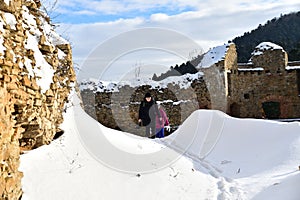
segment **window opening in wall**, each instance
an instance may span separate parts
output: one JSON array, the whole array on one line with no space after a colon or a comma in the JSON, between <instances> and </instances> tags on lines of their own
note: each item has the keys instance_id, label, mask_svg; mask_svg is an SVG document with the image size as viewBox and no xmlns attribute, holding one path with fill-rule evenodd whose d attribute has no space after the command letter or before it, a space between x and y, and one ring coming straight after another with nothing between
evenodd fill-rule
<instances>
[{"instance_id":1,"label":"window opening in wall","mask_svg":"<svg viewBox=\"0 0 300 200\"><path fill-rule=\"evenodd\" d=\"M279 67L277 70L278 75L280 72L281 74L281 69Z\"/></svg>"},{"instance_id":2,"label":"window opening in wall","mask_svg":"<svg viewBox=\"0 0 300 200\"><path fill-rule=\"evenodd\" d=\"M250 97L251 96L247 93L245 94L244 95L244 99L249 99Z\"/></svg>"}]
</instances>

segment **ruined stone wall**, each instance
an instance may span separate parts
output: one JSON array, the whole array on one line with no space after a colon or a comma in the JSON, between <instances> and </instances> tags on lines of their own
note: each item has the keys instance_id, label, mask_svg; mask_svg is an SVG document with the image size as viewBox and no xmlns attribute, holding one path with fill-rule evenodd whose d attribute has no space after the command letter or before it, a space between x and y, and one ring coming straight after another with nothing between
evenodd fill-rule
<instances>
[{"instance_id":1,"label":"ruined stone wall","mask_svg":"<svg viewBox=\"0 0 300 200\"><path fill-rule=\"evenodd\" d=\"M190 87L183 88L176 84L169 84L167 88L153 88L148 85L143 85L139 87L131 87L127 85L118 88L118 91L112 92L99 92L95 93L91 90L85 90L81 91L81 94L85 110L91 116L96 119L102 124L108 127L124 131L143 136L145 132L142 127L138 127L138 111L140 103L143 99L146 92L150 92L156 101L160 102L167 114L171 125L176 128L179 125L194 111L200 108L210 108L210 96L203 77L202 77L192 82Z\"/></svg>"},{"instance_id":2,"label":"ruined stone wall","mask_svg":"<svg viewBox=\"0 0 300 200\"><path fill-rule=\"evenodd\" d=\"M286 70L287 62L287 56L285 52L280 50L265 51L262 55L252 57L252 63L250 67L248 67L241 65L239 70L232 70L228 74L231 84L229 85L230 95L228 98L228 113L234 116L242 117L266 118L262 105L265 102L278 102L280 105L280 118L298 118L300 115L300 100L298 92L297 75L297 70ZM250 68L254 69L249 71L245 70ZM246 67L246 68L241 69L241 67Z\"/></svg>"},{"instance_id":3,"label":"ruined stone wall","mask_svg":"<svg viewBox=\"0 0 300 200\"><path fill-rule=\"evenodd\" d=\"M39 10L40 5L39 1L25 0L16 0L12 1L0 1L0 105L1 109L0 134L0 199L18 199L21 195L20 181L22 174L18 171L20 150L29 150L51 142L55 135L59 130L59 126L63 120L62 116L64 105L68 98L69 93L71 89L71 83L75 81L75 75L72 65L72 54L70 45L56 34L49 22L49 17Z\"/></svg>"},{"instance_id":4,"label":"ruined stone wall","mask_svg":"<svg viewBox=\"0 0 300 200\"><path fill-rule=\"evenodd\" d=\"M159 101L168 100L172 101L162 103L169 117L172 125L178 126L188 117L190 113L197 109L213 109L220 110L236 117L267 118L266 114L263 108L263 104L267 102L275 102L279 103L280 114L278 118L300 118L300 62L294 62L288 63L288 57L286 53L283 49L270 49L253 56L250 63L237 64L237 56L235 44L229 44L228 49L223 59L208 68L201 69L203 76L199 80L191 82L191 90L185 91L177 85L169 84L167 88L155 88L153 89L149 86L142 86L138 88L133 88L127 85L119 88L119 92L103 92L95 94L91 91L87 90L81 91L82 97L85 107L89 114L106 126L137 134L143 131L133 129L137 124L137 113L139 104L146 92L150 91ZM194 101L198 103L189 103Z\"/></svg>"},{"instance_id":5,"label":"ruined stone wall","mask_svg":"<svg viewBox=\"0 0 300 200\"><path fill-rule=\"evenodd\" d=\"M9 93L2 86L2 82L0 82L0 199L17 199L22 195L21 187L21 183L22 173L18 171L19 163L19 157L20 153L19 146L20 133L22 132L22 128L15 128L15 121L11 113L14 112L13 104L9 104L5 102L14 102Z\"/></svg>"},{"instance_id":6,"label":"ruined stone wall","mask_svg":"<svg viewBox=\"0 0 300 200\"><path fill-rule=\"evenodd\" d=\"M269 72L273 74L278 73L282 73L280 72L285 71L285 66L286 68L288 60L287 56L287 53L281 49L275 49L273 50L267 50L263 52L264 53L260 55L252 56L251 60L252 62L254 67L261 67L267 72L265 73L269 73Z\"/></svg>"},{"instance_id":7,"label":"ruined stone wall","mask_svg":"<svg viewBox=\"0 0 300 200\"><path fill-rule=\"evenodd\" d=\"M295 70L291 71L284 71L280 74L271 74L264 71L244 72L239 72L230 74L232 81L234 84L234 90L232 87L232 94L230 97L230 105L234 104L239 111L234 112L230 112L233 116L244 117L250 117L261 118L265 117L262 108L262 103L269 101L275 101L280 103L281 109L281 114L280 118L298 118L300 113L300 104L297 87L296 72Z\"/></svg>"}]
</instances>

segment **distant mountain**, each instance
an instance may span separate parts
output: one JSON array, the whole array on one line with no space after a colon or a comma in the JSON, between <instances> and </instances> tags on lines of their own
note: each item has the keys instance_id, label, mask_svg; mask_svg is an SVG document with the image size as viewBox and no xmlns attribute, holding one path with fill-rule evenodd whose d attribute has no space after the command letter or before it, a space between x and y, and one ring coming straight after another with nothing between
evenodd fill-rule
<instances>
[{"instance_id":1,"label":"distant mountain","mask_svg":"<svg viewBox=\"0 0 300 200\"><path fill-rule=\"evenodd\" d=\"M273 18L272 20L268 20L265 25L259 25L256 29L249 32L245 32L243 36L237 37L231 41L236 44L238 57L238 62L248 62L251 56L251 53L258 44L265 41L272 42L281 46L287 51L290 61L300 60L300 12L295 12L297 13L293 13L282 15L278 18Z\"/></svg>"},{"instance_id":2,"label":"distant mountain","mask_svg":"<svg viewBox=\"0 0 300 200\"><path fill-rule=\"evenodd\" d=\"M248 62L254 49L258 45L262 42L271 42L280 45L288 53L289 61L300 61L300 10L299 12L282 15L278 18L274 18L267 21L265 25L260 24L256 29L249 32L245 32L243 36L236 37L232 41L228 41L228 43L232 42L236 44L237 51L238 57L238 62L241 63ZM205 54L201 54L185 63L179 65L171 66L168 71L159 75L153 74L152 80L159 81L171 76L180 76L184 74L189 73L193 74L198 72L196 66L200 63L203 58Z\"/></svg>"}]
</instances>

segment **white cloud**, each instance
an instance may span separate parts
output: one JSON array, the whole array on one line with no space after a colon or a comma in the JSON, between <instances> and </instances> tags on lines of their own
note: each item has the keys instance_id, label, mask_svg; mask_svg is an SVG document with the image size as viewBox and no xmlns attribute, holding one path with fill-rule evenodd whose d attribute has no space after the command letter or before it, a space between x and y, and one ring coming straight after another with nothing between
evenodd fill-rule
<instances>
[{"instance_id":1,"label":"white cloud","mask_svg":"<svg viewBox=\"0 0 300 200\"><path fill-rule=\"evenodd\" d=\"M103 14L121 14L125 12L131 12L138 11L142 12L151 9L155 9L164 8L170 10L183 10L188 7L190 11L191 10L199 11L212 14L218 12L222 12L226 13L231 12L235 12L239 10L263 10L281 6L282 8L286 7L290 5L295 6L300 5L296 0L288 1L272 1L250 0L239 1L233 0L227 0L226 3L222 3L218 0L198 1L200 0L162 0L158 1L154 0L103 0L99 1L91 0L65 0L63 1L59 1L59 7L65 7L69 8L71 12L78 9L87 10L94 12L100 12Z\"/></svg>"},{"instance_id":2,"label":"white cloud","mask_svg":"<svg viewBox=\"0 0 300 200\"><path fill-rule=\"evenodd\" d=\"M194 8L194 11L184 11L174 15L155 11L147 18L138 16L131 19L121 19L98 23L86 24L62 25L59 31L63 32L66 29L68 37L73 44L73 54L75 62L81 64L88 55L99 45L105 41L121 33L139 28L152 27L156 27L170 29L186 35L196 42L205 50L211 47L225 43L233 38L253 29L271 19L290 12L299 10L300 4L294 0L288 2L284 1L271 1L249 0L243 1L229 0L225 3L221 3L216 0L203 1L193 0L163 0L159 1L149 0L102 1L97 1L83 0L82 1L72 0L72 4L76 4L83 7L80 12L85 12L90 15L94 12L112 13L141 11L146 9L166 6L169 9L179 9L186 7ZM135 38L131 38L130 42L135 42ZM173 45L181 45L174 41ZM64 5L70 0L65 0ZM137 62L134 59L132 63ZM168 63L163 62L166 66Z\"/></svg>"}]
</instances>

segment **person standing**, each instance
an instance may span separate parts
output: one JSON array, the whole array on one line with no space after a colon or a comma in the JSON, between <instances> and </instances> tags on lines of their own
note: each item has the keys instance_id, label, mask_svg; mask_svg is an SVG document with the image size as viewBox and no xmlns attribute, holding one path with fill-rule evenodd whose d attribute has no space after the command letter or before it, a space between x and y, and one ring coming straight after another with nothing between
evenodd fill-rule
<instances>
[{"instance_id":1,"label":"person standing","mask_svg":"<svg viewBox=\"0 0 300 200\"><path fill-rule=\"evenodd\" d=\"M146 127L146 137L153 138L151 139L155 138L156 130L156 116L158 116L161 120L160 112L159 114L158 108L156 103L149 92L147 93L146 93L144 98L140 105L139 110L139 114L138 121L141 125Z\"/></svg>"},{"instance_id":2,"label":"person standing","mask_svg":"<svg viewBox=\"0 0 300 200\"><path fill-rule=\"evenodd\" d=\"M165 126L169 128L170 128L169 125L169 121L165 111L164 111L163 107L159 104L158 106L158 110L160 114L161 120L160 119L158 115L156 118L156 138L163 138L164 136L164 130Z\"/></svg>"}]
</instances>

